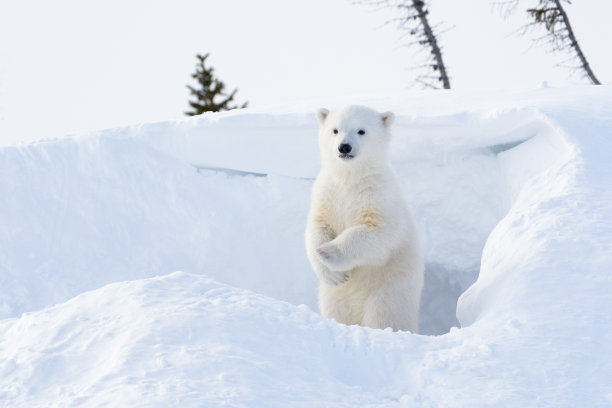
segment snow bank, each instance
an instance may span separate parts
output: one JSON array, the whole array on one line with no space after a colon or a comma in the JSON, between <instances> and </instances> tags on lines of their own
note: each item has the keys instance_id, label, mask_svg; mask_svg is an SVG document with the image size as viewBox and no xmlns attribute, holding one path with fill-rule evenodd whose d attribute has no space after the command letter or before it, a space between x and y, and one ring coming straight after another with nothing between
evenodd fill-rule
<instances>
[{"instance_id":1,"label":"snow bank","mask_svg":"<svg viewBox=\"0 0 612 408\"><path fill-rule=\"evenodd\" d=\"M342 326L316 315L316 283L304 254L302 237L311 183L318 167L315 120L306 109L247 111L204 116L178 122L134 126L81 137L0 149L0 311L6 319L0 321L0 400L12 405L76 405L223 406L480 406L604 406L612 403L612 277L612 194L612 167L606 157L612 149L612 92L608 86L497 93L440 92L411 98L366 99L363 103L398 112L391 156L416 217L426 257L426 276L421 333L442 334L455 324L455 308L462 327L441 336L425 336ZM188 272L152 278L178 269Z\"/></svg>"}]
</instances>

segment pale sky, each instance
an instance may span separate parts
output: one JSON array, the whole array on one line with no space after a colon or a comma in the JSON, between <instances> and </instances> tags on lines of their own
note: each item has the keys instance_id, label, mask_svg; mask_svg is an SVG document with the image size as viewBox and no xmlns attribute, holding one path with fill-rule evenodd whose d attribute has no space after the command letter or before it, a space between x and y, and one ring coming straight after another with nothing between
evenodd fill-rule
<instances>
[{"instance_id":1,"label":"pale sky","mask_svg":"<svg viewBox=\"0 0 612 408\"><path fill-rule=\"evenodd\" d=\"M193 0L160 1L156 0L114 0L98 1L76 0L0 0L0 146L17 142L75 134L123 125L183 118L189 96L186 87L196 63L195 54L210 52L209 62L230 90L238 87L237 102L248 100L250 107L287 104L298 101L357 95L420 91L422 87L413 83L418 72L409 68L422 62L413 49L402 46L401 31L384 21L396 16L394 9L380 11L345 0L229 0L223 1ZM511 34L526 22L523 11L537 0L522 0L512 18L506 19L493 9L491 0L432 0L431 17L433 23L443 22L444 33L439 38L450 74L452 87L458 89L478 89L533 88L545 80L552 86L587 84L585 80L556 65L564 57L549 54L545 48L530 48L530 39L540 34L534 33L521 37ZM576 0L566 8L579 41L596 75L605 84L612 83L612 56L610 52L612 0Z\"/></svg>"}]
</instances>

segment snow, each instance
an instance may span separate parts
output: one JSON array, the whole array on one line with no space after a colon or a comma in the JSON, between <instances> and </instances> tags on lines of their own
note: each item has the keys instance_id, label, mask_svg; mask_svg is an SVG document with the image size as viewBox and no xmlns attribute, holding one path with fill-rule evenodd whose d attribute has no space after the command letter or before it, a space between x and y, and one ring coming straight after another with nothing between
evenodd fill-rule
<instances>
[{"instance_id":1,"label":"snow","mask_svg":"<svg viewBox=\"0 0 612 408\"><path fill-rule=\"evenodd\" d=\"M609 406L612 402L612 166L607 157L612 149L612 87L603 86L505 91L439 92L330 100L206 115L177 121L139 125L0 149L0 349L0 406L267 406L477 407L482 406ZM304 253L303 235L311 185L319 165L314 110L319 104L331 107L352 101L397 113L391 156L416 219L426 259L426 285L423 297L420 334L345 326L319 316L316 306L316 281Z\"/></svg>"}]
</instances>

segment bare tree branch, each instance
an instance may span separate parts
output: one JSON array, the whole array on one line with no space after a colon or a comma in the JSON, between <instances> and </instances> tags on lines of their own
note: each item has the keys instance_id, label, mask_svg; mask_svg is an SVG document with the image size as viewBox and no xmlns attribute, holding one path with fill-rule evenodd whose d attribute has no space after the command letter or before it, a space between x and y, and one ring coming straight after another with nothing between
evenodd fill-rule
<instances>
[{"instance_id":1,"label":"bare tree branch","mask_svg":"<svg viewBox=\"0 0 612 408\"><path fill-rule=\"evenodd\" d=\"M580 70L584 76L588 78L592 84L601 84L593 72L586 58L579 45L566 12L563 7L561 0L538 0L538 5L526 10L533 21L527 24L517 31L520 35L524 35L529 31L544 26L546 30L547 34L543 36L535 38L532 42L537 45L546 45L553 53L564 52L568 51L571 55L571 60L577 62L577 65L570 67L573 72ZM494 5L506 8L506 16L517 8L519 0L509 0L507 1L495 2ZM570 60L564 60L563 64L567 63ZM571 0L564 0L569 4Z\"/></svg>"},{"instance_id":2,"label":"bare tree branch","mask_svg":"<svg viewBox=\"0 0 612 408\"><path fill-rule=\"evenodd\" d=\"M399 38L403 39L409 36L414 39L407 44L409 46L417 46L420 50L424 50L428 63L418 66L428 68L434 71L435 75L421 75L415 80L419 83L427 87L438 89L440 83L445 90L451 87L447 69L442 56L442 48L438 45L438 41L434 31L438 28L430 25L428 17L429 13L425 1L421 0L361 0L354 3L372 5L378 7L390 7L398 9L402 14L402 16L387 21L386 24L392 23L398 25L396 26L405 32Z\"/></svg>"},{"instance_id":3,"label":"bare tree branch","mask_svg":"<svg viewBox=\"0 0 612 408\"><path fill-rule=\"evenodd\" d=\"M569 21L569 19L559 0L553 0L557 7L560 13L567 31L568 33L568 38L564 40L571 42L570 43L575 51L583 69L593 84L600 85L600 81L596 78L587 61L577 41Z\"/></svg>"},{"instance_id":4,"label":"bare tree branch","mask_svg":"<svg viewBox=\"0 0 612 408\"><path fill-rule=\"evenodd\" d=\"M427 18L428 11L424 10L424 1L420 0L412 0L412 4L417 13L427 40L424 44L429 44L432 50L436 63L433 67L434 71L439 69L440 73L440 80L442 81L444 89L450 89L450 83L443 60L441 51L436 38L430 25Z\"/></svg>"}]
</instances>

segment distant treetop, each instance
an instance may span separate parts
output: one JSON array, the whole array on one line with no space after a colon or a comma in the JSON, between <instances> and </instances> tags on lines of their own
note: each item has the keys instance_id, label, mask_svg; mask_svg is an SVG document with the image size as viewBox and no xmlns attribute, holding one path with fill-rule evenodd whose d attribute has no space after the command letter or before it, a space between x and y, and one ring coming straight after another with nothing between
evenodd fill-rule
<instances>
[{"instance_id":1,"label":"distant treetop","mask_svg":"<svg viewBox=\"0 0 612 408\"><path fill-rule=\"evenodd\" d=\"M195 101L189 101L192 111L185 112L186 115L191 116L198 115L207 112L216 112L242 108L247 108L248 102L243 103L241 106L231 105L238 89L234 89L229 95L224 92L225 88L225 84L213 75L213 67L207 68L205 64L209 54L203 55L196 55L198 62L196 65L196 72L190 76L197 81L197 87L187 86L190 91L191 95L195 97Z\"/></svg>"}]
</instances>

